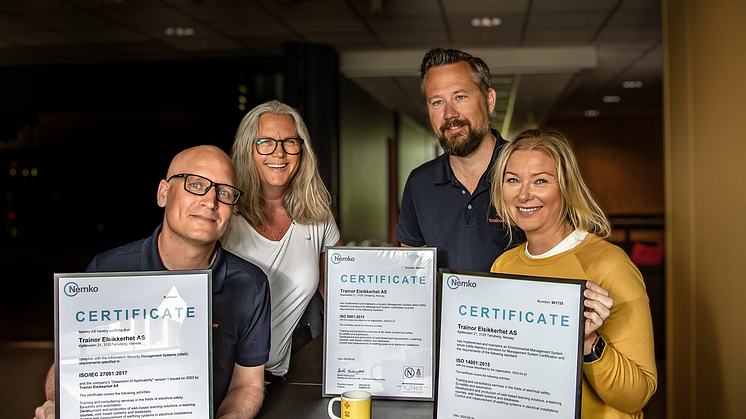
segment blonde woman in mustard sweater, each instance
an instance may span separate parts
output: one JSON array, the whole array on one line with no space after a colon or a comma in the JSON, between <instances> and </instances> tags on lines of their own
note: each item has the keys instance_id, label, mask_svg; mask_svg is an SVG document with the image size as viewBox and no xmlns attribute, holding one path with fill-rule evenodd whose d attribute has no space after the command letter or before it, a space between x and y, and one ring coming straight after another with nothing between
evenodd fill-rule
<instances>
[{"instance_id":1,"label":"blonde woman in mustard sweater","mask_svg":"<svg viewBox=\"0 0 746 419\"><path fill-rule=\"evenodd\" d=\"M492 199L499 215L509 226L516 225L524 231L527 242L504 253L493 263L492 272L566 278L586 280L585 303L585 334L582 393L582 418L643 418L642 409L656 390L657 384L652 325L648 298L640 272L621 249L603 240L610 234L610 225L582 179L569 143L561 133L550 130L527 130L503 147L496 163L492 187Z\"/></svg>"}]
</instances>

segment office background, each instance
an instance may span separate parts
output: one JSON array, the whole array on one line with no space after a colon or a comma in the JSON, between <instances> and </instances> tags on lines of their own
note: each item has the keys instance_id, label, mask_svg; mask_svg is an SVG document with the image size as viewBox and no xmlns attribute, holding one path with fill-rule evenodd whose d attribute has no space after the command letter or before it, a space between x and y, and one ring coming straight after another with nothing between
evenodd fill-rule
<instances>
[{"instance_id":1,"label":"office background","mask_svg":"<svg viewBox=\"0 0 746 419\"><path fill-rule=\"evenodd\" d=\"M434 46L455 47L488 58L499 100L491 124L508 138L530 126L556 127L573 141L585 179L616 227L612 240L630 251L633 242L665 247L665 265L643 267L653 308L661 385L648 417L742 417L746 411L741 399L746 373L739 351L743 344L744 259L738 239L746 236L746 222L742 218L744 176L738 171L746 155L742 121L746 108L746 58L743 46L746 5L741 1L663 0L459 2L444 0L155 1L42 0L0 3L0 163L4 205L0 255L5 292L0 300L0 336L4 379L0 410L25 414L43 399L41 382L52 355L48 343L53 339L52 272L82 271L96 253L149 235L163 217L155 202L155 189L173 155L183 148L208 142L229 151L236 126L248 108L275 97L298 108L308 123L325 182L334 196L334 212L346 242L392 243L398 202L408 171L441 152L428 124L417 69L423 52ZM475 18L487 18L490 26L472 26ZM191 28L192 36L174 36Z\"/></svg>"}]
</instances>

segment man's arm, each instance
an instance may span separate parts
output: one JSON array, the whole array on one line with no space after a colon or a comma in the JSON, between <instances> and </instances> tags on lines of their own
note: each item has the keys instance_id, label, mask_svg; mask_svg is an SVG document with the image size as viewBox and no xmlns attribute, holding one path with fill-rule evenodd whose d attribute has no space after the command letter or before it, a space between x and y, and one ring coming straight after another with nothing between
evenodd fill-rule
<instances>
[{"instance_id":1,"label":"man's arm","mask_svg":"<svg viewBox=\"0 0 746 419\"><path fill-rule=\"evenodd\" d=\"M231 380L226 397L218 408L217 415L217 419L250 419L255 417L259 410L262 404L264 396L264 365L253 367L245 367L235 364Z\"/></svg>"},{"instance_id":2,"label":"man's arm","mask_svg":"<svg viewBox=\"0 0 746 419\"><path fill-rule=\"evenodd\" d=\"M55 416L55 387L54 364L52 364L45 381L45 386L46 402L35 410L35 419L53 419Z\"/></svg>"}]
</instances>

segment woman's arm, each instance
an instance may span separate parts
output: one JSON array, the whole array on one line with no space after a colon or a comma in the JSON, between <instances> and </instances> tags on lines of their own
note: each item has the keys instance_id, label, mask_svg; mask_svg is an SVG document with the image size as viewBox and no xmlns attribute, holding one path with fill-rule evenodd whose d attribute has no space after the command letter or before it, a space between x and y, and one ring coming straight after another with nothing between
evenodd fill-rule
<instances>
[{"instance_id":1,"label":"woman's arm","mask_svg":"<svg viewBox=\"0 0 746 419\"><path fill-rule=\"evenodd\" d=\"M605 340L606 346L600 359L583 364L583 372L596 393L605 403L616 409L630 414L640 411L657 389L657 373L655 363L652 323L648 298L642 277L639 271L619 248L617 252L595 263L588 276L609 292L614 301L608 316L596 332ZM586 345L586 353L590 352Z\"/></svg>"}]
</instances>

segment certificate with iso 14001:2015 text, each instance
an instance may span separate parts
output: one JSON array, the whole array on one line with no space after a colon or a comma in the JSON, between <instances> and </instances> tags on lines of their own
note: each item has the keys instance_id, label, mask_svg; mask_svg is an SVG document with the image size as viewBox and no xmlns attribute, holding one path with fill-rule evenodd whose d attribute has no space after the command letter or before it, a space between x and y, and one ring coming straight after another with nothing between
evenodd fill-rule
<instances>
[{"instance_id":1,"label":"certificate with iso 14001:2015 text","mask_svg":"<svg viewBox=\"0 0 746 419\"><path fill-rule=\"evenodd\" d=\"M211 386L211 270L110 273L55 274L55 365L57 418L64 419L91 417L101 419L163 416L200 419L213 417Z\"/></svg>"},{"instance_id":2,"label":"certificate with iso 14001:2015 text","mask_svg":"<svg viewBox=\"0 0 746 419\"><path fill-rule=\"evenodd\" d=\"M434 379L434 301L436 254L436 248L385 248L331 247L326 250L326 273L323 395L337 395L350 390L365 390L377 398L432 400Z\"/></svg>"},{"instance_id":3,"label":"certificate with iso 14001:2015 text","mask_svg":"<svg viewBox=\"0 0 746 419\"><path fill-rule=\"evenodd\" d=\"M439 314L440 318L437 390L435 417L443 418L489 419L499 417L529 419L558 418L580 418L583 323L583 295L585 281L565 279L441 270L438 280Z\"/></svg>"}]
</instances>

